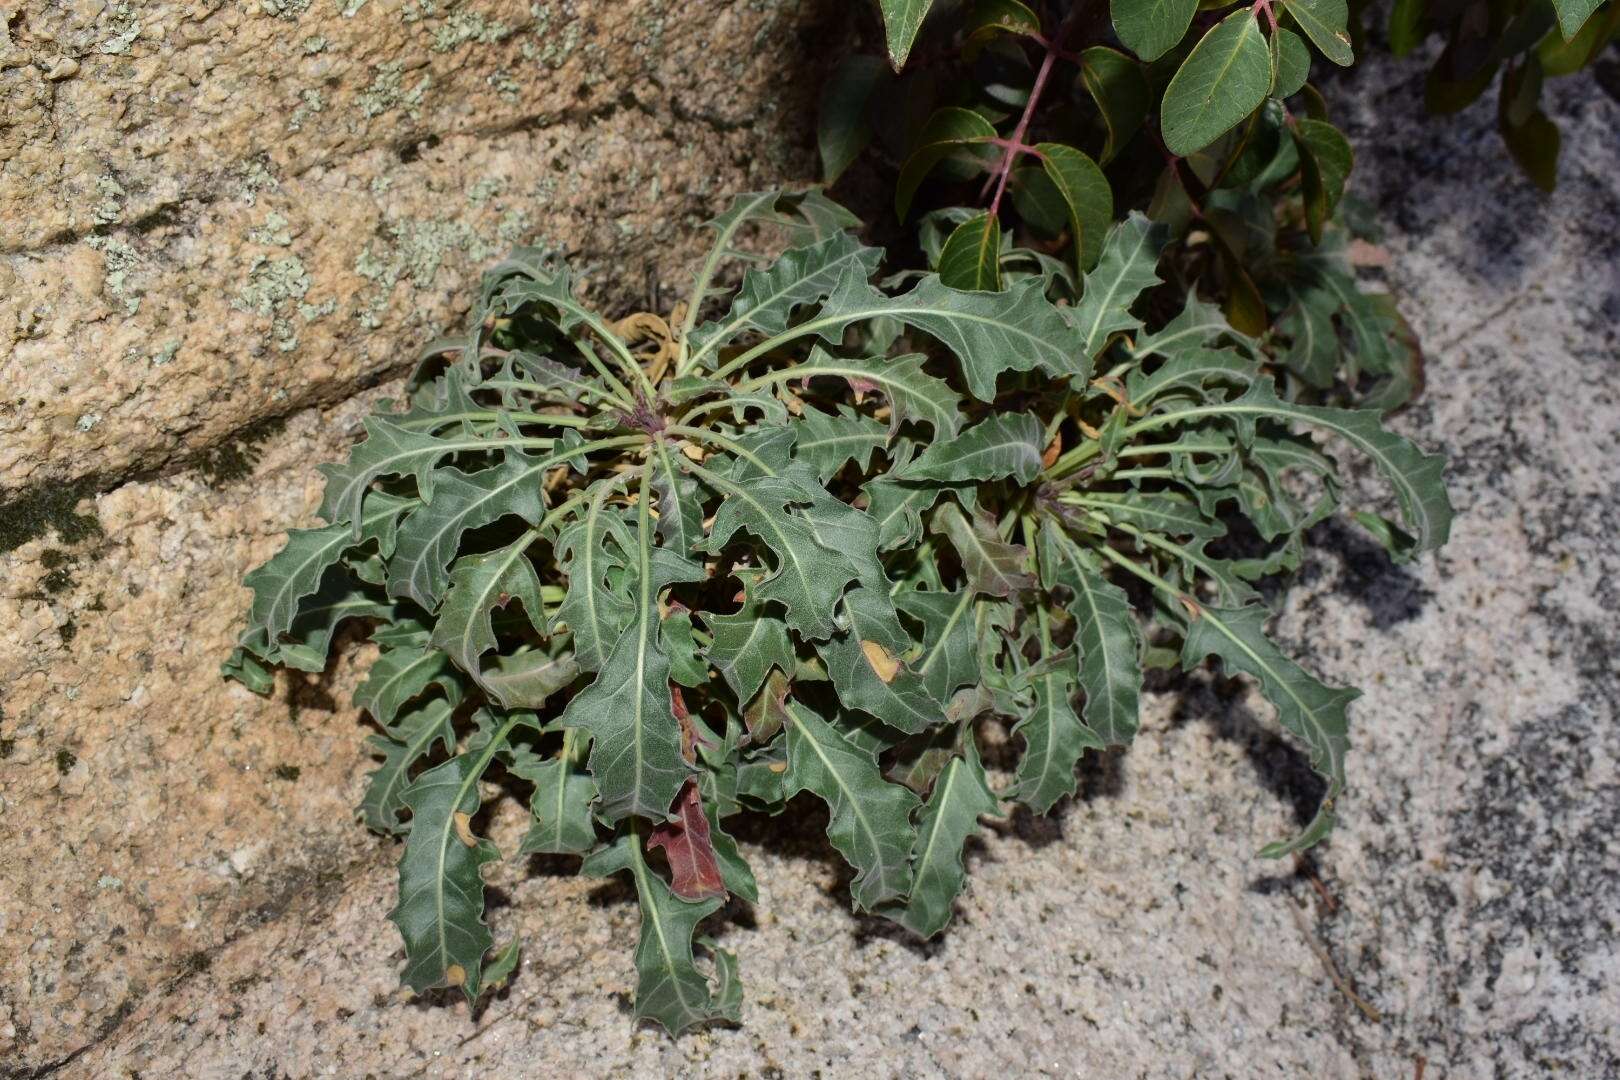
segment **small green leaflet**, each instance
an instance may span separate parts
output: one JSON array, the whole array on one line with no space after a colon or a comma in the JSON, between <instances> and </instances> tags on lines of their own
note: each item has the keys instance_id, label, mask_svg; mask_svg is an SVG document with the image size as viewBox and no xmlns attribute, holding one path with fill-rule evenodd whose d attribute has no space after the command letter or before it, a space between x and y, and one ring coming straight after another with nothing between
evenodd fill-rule
<instances>
[{"instance_id":1,"label":"small green leaflet","mask_svg":"<svg viewBox=\"0 0 1620 1080\"><path fill-rule=\"evenodd\" d=\"M817 143L822 169L822 182L832 185L854 161L872 139L872 127L868 115L868 102L886 74L882 61L875 57L852 54L840 61L825 85L820 99L817 129Z\"/></svg>"},{"instance_id":2,"label":"small green leaflet","mask_svg":"<svg viewBox=\"0 0 1620 1080\"><path fill-rule=\"evenodd\" d=\"M1107 179L1094 161L1081 151L1061 143L1039 143L1035 148L1041 156L1042 167L1062 196L1067 211L1078 271L1084 273L1095 266L1103 248L1105 234L1113 219L1113 194Z\"/></svg>"},{"instance_id":3,"label":"small green leaflet","mask_svg":"<svg viewBox=\"0 0 1620 1080\"><path fill-rule=\"evenodd\" d=\"M933 0L878 0L884 23L887 48L891 63L897 72L904 67L913 44Z\"/></svg>"},{"instance_id":4,"label":"small green leaflet","mask_svg":"<svg viewBox=\"0 0 1620 1080\"><path fill-rule=\"evenodd\" d=\"M926 480L948 482L975 480L986 481L1012 477L1022 484L1029 484L1041 472L1044 446L1044 428L1037 416L1027 413L997 413L967 430L952 442L935 442L919 457L893 474L898 479L910 481Z\"/></svg>"},{"instance_id":5,"label":"small green leaflet","mask_svg":"<svg viewBox=\"0 0 1620 1080\"><path fill-rule=\"evenodd\" d=\"M953 231L941 250L936 268L943 283L954 289L976 291L999 292L1002 286L1000 266L1001 248L1001 229L997 219L987 213L976 216L961 224Z\"/></svg>"},{"instance_id":6,"label":"small green leaflet","mask_svg":"<svg viewBox=\"0 0 1620 1080\"><path fill-rule=\"evenodd\" d=\"M1574 39L1590 17L1602 4L1604 0L1552 0L1561 33L1566 42Z\"/></svg>"},{"instance_id":7,"label":"small green leaflet","mask_svg":"<svg viewBox=\"0 0 1620 1080\"><path fill-rule=\"evenodd\" d=\"M1274 54L1275 82L1271 90L1271 96L1284 100L1299 92L1308 79L1311 60L1309 51L1298 35L1285 28L1279 28L1271 37L1270 46Z\"/></svg>"},{"instance_id":8,"label":"small green leaflet","mask_svg":"<svg viewBox=\"0 0 1620 1080\"><path fill-rule=\"evenodd\" d=\"M1105 166L1123 149L1141 127L1153 105L1152 94L1140 65L1122 53L1099 44L1082 52L1081 76L1084 86L1095 102L1107 130L1107 138L1098 160Z\"/></svg>"},{"instance_id":9,"label":"small green leaflet","mask_svg":"<svg viewBox=\"0 0 1620 1080\"><path fill-rule=\"evenodd\" d=\"M952 106L937 110L918 134L896 183L895 207L896 217L905 221L913 198L923 179L940 161L964 147L987 144L998 137L994 127L978 113L959 107Z\"/></svg>"},{"instance_id":10,"label":"small green leaflet","mask_svg":"<svg viewBox=\"0 0 1620 1080\"><path fill-rule=\"evenodd\" d=\"M1327 59L1340 66L1350 66L1354 59L1351 39L1348 33L1348 6L1346 0L1279 0L1282 6ZM1590 2L1590 0L1576 0L1576 2Z\"/></svg>"},{"instance_id":11,"label":"small green leaflet","mask_svg":"<svg viewBox=\"0 0 1620 1080\"><path fill-rule=\"evenodd\" d=\"M801 702L786 704L788 761L786 780L787 794L808 790L829 805L828 839L857 872L850 889L857 908L873 911L885 902L907 895L911 884L910 856L916 834L910 815L920 802L908 788L886 782L878 769L875 753L863 750Z\"/></svg>"},{"instance_id":12,"label":"small green leaflet","mask_svg":"<svg viewBox=\"0 0 1620 1080\"><path fill-rule=\"evenodd\" d=\"M976 58L985 44L999 36L1009 34L1038 38L1042 32L1039 17L1022 0L978 0L964 26L963 56L970 61Z\"/></svg>"},{"instance_id":13,"label":"small green leaflet","mask_svg":"<svg viewBox=\"0 0 1620 1080\"><path fill-rule=\"evenodd\" d=\"M1346 138L1328 122L1308 119L1298 120L1292 132L1300 150L1302 187L1308 226L1313 243L1320 243L1325 228L1340 200L1353 164L1353 152Z\"/></svg>"},{"instance_id":14,"label":"small green leaflet","mask_svg":"<svg viewBox=\"0 0 1620 1080\"><path fill-rule=\"evenodd\" d=\"M917 836L913 850L913 886L905 906L893 916L903 925L925 939L941 932L951 919L953 903L965 885L965 871L962 860L963 847L968 837L980 831L979 815L1000 815L999 803L991 790L972 738L964 740L964 754L952 757L936 781L919 819Z\"/></svg>"},{"instance_id":15,"label":"small green leaflet","mask_svg":"<svg viewBox=\"0 0 1620 1080\"><path fill-rule=\"evenodd\" d=\"M1329 788L1315 818L1298 837L1266 846L1261 856L1273 859L1314 845L1332 829L1334 823L1333 804L1345 786L1343 758L1347 748L1347 705L1361 695L1358 690L1326 686L1283 654L1263 632L1268 613L1262 606L1240 608L1205 607L1189 622L1182 652L1183 668L1189 670L1211 655L1219 657L1228 671L1241 671L1256 677L1264 694L1277 709L1280 722L1310 748L1313 768L1329 779Z\"/></svg>"},{"instance_id":16,"label":"small green leaflet","mask_svg":"<svg viewBox=\"0 0 1620 1080\"><path fill-rule=\"evenodd\" d=\"M1180 43L1198 9L1198 0L1111 0L1112 22L1120 40L1143 60L1152 62Z\"/></svg>"},{"instance_id":17,"label":"small green leaflet","mask_svg":"<svg viewBox=\"0 0 1620 1080\"><path fill-rule=\"evenodd\" d=\"M1182 64L1167 87L1161 109L1163 139L1171 153L1184 157L1200 150L1243 120L1264 102L1272 83L1271 61L1268 46L1253 12L1245 6L1229 15L1203 37Z\"/></svg>"}]
</instances>

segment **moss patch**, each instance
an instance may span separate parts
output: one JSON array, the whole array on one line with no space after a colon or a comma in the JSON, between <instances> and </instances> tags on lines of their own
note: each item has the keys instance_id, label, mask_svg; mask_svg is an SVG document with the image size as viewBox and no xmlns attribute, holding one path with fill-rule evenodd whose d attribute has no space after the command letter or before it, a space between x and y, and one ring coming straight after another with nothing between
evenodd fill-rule
<instances>
[{"instance_id":1,"label":"moss patch","mask_svg":"<svg viewBox=\"0 0 1620 1080\"><path fill-rule=\"evenodd\" d=\"M76 511L77 503L95 493L95 484L89 479L74 483L50 485L0 505L0 553L9 552L34 539L53 533L65 544L71 545L104 535L99 521L93 514L81 514Z\"/></svg>"}]
</instances>

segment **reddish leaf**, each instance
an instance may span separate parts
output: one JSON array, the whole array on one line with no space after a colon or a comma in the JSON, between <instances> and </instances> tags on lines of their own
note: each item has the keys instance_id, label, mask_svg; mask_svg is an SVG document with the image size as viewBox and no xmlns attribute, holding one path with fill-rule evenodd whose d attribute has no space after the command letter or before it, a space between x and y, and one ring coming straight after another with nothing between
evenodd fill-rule
<instances>
[{"instance_id":1,"label":"reddish leaf","mask_svg":"<svg viewBox=\"0 0 1620 1080\"><path fill-rule=\"evenodd\" d=\"M709 823L704 813L700 794L694 780L687 780L672 809L679 821L661 823L652 830L647 841L649 847L663 849L672 872L672 888L677 895L686 900L696 900L711 896L725 896L726 892L711 839Z\"/></svg>"}]
</instances>

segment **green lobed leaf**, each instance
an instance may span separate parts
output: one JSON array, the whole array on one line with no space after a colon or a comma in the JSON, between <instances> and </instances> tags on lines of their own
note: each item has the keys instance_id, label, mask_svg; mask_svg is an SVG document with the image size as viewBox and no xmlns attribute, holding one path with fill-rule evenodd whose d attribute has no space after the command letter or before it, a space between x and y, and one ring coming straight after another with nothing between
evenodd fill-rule
<instances>
[{"instance_id":1,"label":"green lobed leaf","mask_svg":"<svg viewBox=\"0 0 1620 1080\"><path fill-rule=\"evenodd\" d=\"M501 857L492 842L473 835L469 823L481 806L478 784L517 721L509 718L478 752L462 753L418 776L400 796L413 815L399 866L399 897L389 917L398 926L407 950L403 981L418 992L441 986L459 986L471 1002L479 995L482 957L494 942L483 920L483 891L482 866Z\"/></svg>"},{"instance_id":2,"label":"green lobed leaf","mask_svg":"<svg viewBox=\"0 0 1620 1080\"><path fill-rule=\"evenodd\" d=\"M391 620L399 615L397 606L388 602L373 590L355 582L343 566L333 566L325 573L319 590L301 601L291 625L274 646L272 655L263 657L292 668L308 672L323 672L327 666L331 642L338 626L347 619L356 618Z\"/></svg>"},{"instance_id":3,"label":"green lobed leaf","mask_svg":"<svg viewBox=\"0 0 1620 1080\"><path fill-rule=\"evenodd\" d=\"M1269 379L1256 380L1244 395L1230 402L1204 405L1181 405L1153 414L1133 425L1139 431L1214 417L1227 417L1238 421L1240 432L1252 439L1254 420L1264 418L1304 423L1333 432L1370 457L1395 492L1402 516L1412 535L1412 544L1401 553L1407 556L1439 547L1448 537L1453 513L1442 478L1445 461L1442 455L1424 455L1410 442L1383 429L1376 410L1352 410L1297 404L1280 399Z\"/></svg>"},{"instance_id":4,"label":"green lobed leaf","mask_svg":"<svg viewBox=\"0 0 1620 1080\"><path fill-rule=\"evenodd\" d=\"M846 707L866 713L899 732L916 733L944 722L943 708L904 659L916 643L906 631L885 588L874 582L852 589L843 599L842 618L847 627L840 635L816 646L840 700Z\"/></svg>"},{"instance_id":5,"label":"green lobed leaf","mask_svg":"<svg viewBox=\"0 0 1620 1080\"><path fill-rule=\"evenodd\" d=\"M1228 672L1243 672L1255 677L1268 700L1277 708L1279 721L1309 747L1313 768L1329 779L1329 788L1313 821L1295 838L1266 846L1260 854L1271 859L1313 846L1334 827L1333 805L1345 786L1343 758L1347 748L1347 705L1361 695L1356 689L1329 688L1282 653L1263 632L1268 613L1262 606L1239 608L1204 607L1188 624L1182 655L1183 668L1189 670L1212 654L1220 659Z\"/></svg>"},{"instance_id":6,"label":"green lobed leaf","mask_svg":"<svg viewBox=\"0 0 1620 1080\"><path fill-rule=\"evenodd\" d=\"M829 413L813 408L806 408L797 422L799 432L794 442L794 459L807 462L815 468L818 480L824 485L850 462L854 462L863 473L869 469L874 452L885 447L890 439L890 427L841 404L836 413Z\"/></svg>"},{"instance_id":7,"label":"green lobed leaf","mask_svg":"<svg viewBox=\"0 0 1620 1080\"><path fill-rule=\"evenodd\" d=\"M971 521L955 503L947 503L932 516L931 529L947 538L956 552L970 588L990 596L1009 597L1033 585L1033 578L1025 571L1029 552L1022 546L1001 541L993 521L986 514L976 514Z\"/></svg>"},{"instance_id":8,"label":"green lobed leaf","mask_svg":"<svg viewBox=\"0 0 1620 1080\"><path fill-rule=\"evenodd\" d=\"M879 532L878 549L885 551L915 541L922 533L921 515L932 507L939 498L950 490L948 486L926 481L907 483L885 475L868 482L863 488L868 500L868 512L877 523Z\"/></svg>"},{"instance_id":9,"label":"green lobed leaf","mask_svg":"<svg viewBox=\"0 0 1620 1080\"><path fill-rule=\"evenodd\" d=\"M961 704L952 698L956 691L977 681L980 675L979 646L976 621L980 613L993 606L1008 607L981 598L969 587L957 591L937 588L927 590L911 589L899 591L894 597L896 606L907 615L921 623L923 628L923 650L910 665L934 700L944 703L943 721L963 718L954 711Z\"/></svg>"},{"instance_id":10,"label":"green lobed leaf","mask_svg":"<svg viewBox=\"0 0 1620 1080\"><path fill-rule=\"evenodd\" d=\"M273 645L291 628L302 600L318 591L328 570L337 564L346 550L370 541L391 549L400 517L416 505L415 500L402 499L377 491L368 500L355 526L336 524L321 528L289 531L287 543L277 554L247 575L243 582L255 592L249 619L250 631L261 629Z\"/></svg>"},{"instance_id":11,"label":"green lobed leaf","mask_svg":"<svg viewBox=\"0 0 1620 1080\"><path fill-rule=\"evenodd\" d=\"M600 671L619 636L635 616L635 604L630 592L631 562L637 547L618 511L609 507L607 501L620 486L616 478L604 478L590 486L584 510L578 518L559 532L553 550L558 565L568 577L568 590L555 615L572 633L574 655L580 667L588 671Z\"/></svg>"},{"instance_id":12,"label":"green lobed leaf","mask_svg":"<svg viewBox=\"0 0 1620 1080\"><path fill-rule=\"evenodd\" d=\"M834 377L844 379L857 393L875 392L883 394L890 406L890 437L906 422L928 423L936 438L953 437L960 429L964 417L959 410L960 396L945 382L926 373L923 368L926 357L921 354L909 354L886 360L878 358L855 360L837 358L817 346L808 360L779 375L797 378Z\"/></svg>"},{"instance_id":13,"label":"green lobed leaf","mask_svg":"<svg viewBox=\"0 0 1620 1080\"><path fill-rule=\"evenodd\" d=\"M385 735L368 737L366 748L383 755L384 760L380 767L368 775L367 786L359 808L361 816L369 828L381 833L401 834L409 831L410 823L402 822L399 815L407 806L404 795L410 780L410 769L430 755L436 742L447 752L454 749L455 733L450 721L455 702L435 696L385 724Z\"/></svg>"},{"instance_id":14,"label":"green lobed leaf","mask_svg":"<svg viewBox=\"0 0 1620 1080\"><path fill-rule=\"evenodd\" d=\"M846 232L836 232L806 247L790 249L782 254L767 270L749 270L727 313L719 319L696 327L688 338L692 348L689 363L701 367L704 358L743 333L756 332L769 336L784 332L797 308L820 302L848 275L865 281L875 270L882 254L878 249L864 246Z\"/></svg>"},{"instance_id":15,"label":"green lobed leaf","mask_svg":"<svg viewBox=\"0 0 1620 1080\"><path fill-rule=\"evenodd\" d=\"M831 817L828 828L829 840L857 873L849 888L857 908L876 911L884 902L905 896L911 887L910 857L916 834L910 815L920 802L908 788L886 782L878 769L875 753L858 748L851 739L799 701L785 705L788 768L785 774L785 795L807 790L827 803Z\"/></svg>"},{"instance_id":16,"label":"green lobed leaf","mask_svg":"<svg viewBox=\"0 0 1620 1080\"><path fill-rule=\"evenodd\" d=\"M1128 746L1138 729L1142 683L1141 639L1126 593L1108 581L1098 568L1066 537L1054 528L1040 532L1042 581L1049 587L1060 584L1069 591L1068 609L1076 621L1074 645L1079 654L1079 683L1085 694L1083 718L1087 727L1108 746Z\"/></svg>"},{"instance_id":17,"label":"green lobed leaf","mask_svg":"<svg viewBox=\"0 0 1620 1080\"><path fill-rule=\"evenodd\" d=\"M717 489L724 497L711 529L708 551L718 554L738 530L745 529L768 547L777 562L773 570L755 583L748 592L753 599L777 601L785 609L787 625L807 640L825 639L835 631L830 613L847 585L857 579L856 567L843 552L824 546L803 517L786 509L815 502L815 494L787 477L752 477L737 483L688 463L702 481Z\"/></svg>"},{"instance_id":18,"label":"green lobed leaf","mask_svg":"<svg viewBox=\"0 0 1620 1080\"><path fill-rule=\"evenodd\" d=\"M432 502L436 466L448 455L463 453L503 453L515 448L550 448L553 439L517 439L470 434L441 437L407 428L383 416L371 416L364 421L368 437L353 448L347 464L317 466L327 479L320 515L333 523L355 521L354 532L357 539L363 526L358 520L362 500L377 479L399 475L414 475L420 499Z\"/></svg>"},{"instance_id":19,"label":"green lobed leaf","mask_svg":"<svg viewBox=\"0 0 1620 1080\"><path fill-rule=\"evenodd\" d=\"M1129 310L1142 292L1160 283L1156 270L1161 251L1167 239L1167 230L1153 224L1141 213L1132 211L1126 219L1115 226L1109 234L1097 265L1085 275L1082 295L1073 309L1072 321L1082 335L1081 349L1088 360L1099 356L1114 334L1139 329L1143 324Z\"/></svg>"},{"instance_id":20,"label":"green lobed leaf","mask_svg":"<svg viewBox=\"0 0 1620 1080\"><path fill-rule=\"evenodd\" d=\"M450 575L450 585L433 632L432 642L478 683L492 690L483 680L481 657L498 645L490 613L517 600L529 622L539 631L548 624L539 575L526 553L535 539L527 532L511 544L487 553L466 555L456 561ZM502 700L501 704L510 707L515 703Z\"/></svg>"},{"instance_id":21,"label":"green lobed leaf","mask_svg":"<svg viewBox=\"0 0 1620 1080\"><path fill-rule=\"evenodd\" d=\"M352 704L369 712L377 723L385 727L393 724L402 706L437 684L453 703L460 700L461 685L454 672L449 658L440 650L418 646L404 646L384 649L368 671L367 677L354 692Z\"/></svg>"},{"instance_id":22,"label":"green lobed leaf","mask_svg":"<svg viewBox=\"0 0 1620 1080\"><path fill-rule=\"evenodd\" d=\"M756 695L773 667L789 675L795 668L795 652L786 624L774 609L755 598L749 598L735 614L703 613L703 620L713 637L704 655L732 689L739 703L746 703Z\"/></svg>"},{"instance_id":23,"label":"green lobed leaf","mask_svg":"<svg viewBox=\"0 0 1620 1080\"><path fill-rule=\"evenodd\" d=\"M891 474L899 480L952 482L972 480L986 481L1012 477L1022 484L1030 484L1041 471L1044 446L1044 429L1039 419L1032 413L997 413L968 429L953 441L932 443L918 458Z\"/></svg>"},{"instance_id":24,"label":"green lobed leaf","mask_svg":"<svg viewBox=\"0 0 1620 1080\"><path fill-rule=\"evenodd\" d=\"M635 1012L638 1019L653 1019L673 1035L711 1020L738 1020L740 1013L740 985L736 979L735 956L715 949L718 979L714 986L696 967L693 939L699 922L719 909L721 901L717 896L690 902L675 895L666 882L649 868L641 850L639 836L629 834L587 857L580 872L601 877L628 869L632 874L641 910L641 926L635 956L636 975Z\"/></svg>"},{"instance_id":25,"label":"green lobed leaf","mask_svg":"<svg viewBox=\"0 0 1620 1080\"><path fill-rule=\"evenodd\" d=\"M542 707L550 696L571 685L581 670L572 652L565 649L567 639L554 639L545 646L506 654L496 654L482 672L480 681L492 697L509 708L536 709Z\"/></svg>"},{"instance_id":26,"label":"green lobed leaf","mask_svg":"<svg viewBox=\"0 0 1620 1080\"><path fill-rule=\"evenodd\" d=\"M597 795L597 789L586 768L588 738L581 732L566 731L563 748L555 757L544 760L531 758L513 767L513 772L534 786L530 801L531 821L519 848L519 854L582 854L594 848L598 842L592 815L592 805Z\"/></svg>"},{"instance_id":27,"label":"green lobed leaf","mask_svg":"<svg viewBox=\"0 0 1620 1080\"><path fill-rule=\"evenodd\" d=\"M967 839L980 831L979 815L1000 815L1000 806L990 787L972 738L966 738L961 756L953 756L940 774L919 817L917 837L913 849L913 885L905 906L892 916L906 928L926 939L941 932L951 920L953 904L965 885L966 875L961 856Z\"/></svg>"},{"instance_id":28,"label":"green lobed leaf","mask_svg":"<svg viewBox=\"0 0 1620 1080\"><path fill-rule=\"evenodd\" d=\"M670 689L671 668L658 625L658 593L674 576L655 563L646 488L639 500L635 558L635 608L630 622L623 630L594 681L572 699L554 726L584 730L593 740L588 764L600 795L597 814L610 823L632 815L661 821L690 771L682 757L680 724L674 713ZM673 567L688 580L701 579L701 567Z\"/></svg>"},{"instance_id":29,"label":"green lobed leaf","mask_svg":"<svg viewBox=\"0 0 1620 1080\"><path fill-rule=\"evenodd\" d=\"M1023 738L1025 745L1008 797L1024 803L1037 814L1045 814L1060 797L1073 794L1078 787L1074 769L1086 749L1105 749L1104 741L1082 721L1070 702L1071 672L1048 670L1034 680L1034 701L1023 709L1011 732Z\"/></svg>"},{"instance_id":30,"label":"green lobed leaf","mask_svg":"<svg viewBox=\"0 0 1620 1080\"><path fill-rule=\"evenodd\" d=\"M1226 17L1202 38L1181 65L1167 86L1161 108L1163 141L1171 153L1184 157L1202 149L1239 123L1263 103L1272 84L1271 58L1254 13L1244 6Z\"/></svg>"}]
</instances>

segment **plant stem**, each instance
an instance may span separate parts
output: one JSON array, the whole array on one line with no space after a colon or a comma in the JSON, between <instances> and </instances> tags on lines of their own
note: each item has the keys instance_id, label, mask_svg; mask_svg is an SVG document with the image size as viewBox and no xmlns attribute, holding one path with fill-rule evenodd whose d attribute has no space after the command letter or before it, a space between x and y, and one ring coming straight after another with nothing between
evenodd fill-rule
<instances>
[{"instance_id":1,"label":"plant stem","mask_svg":"<svg viewBox=\"0 0 1620 1080\"><path fill-rule=\"evenodd\" d=\"M996 218L1003 197L1014 161L1023 144L1035 111L1057 58L1055 43L1047 43L1044 55L1022 115L993 177L995 181L995 192L988 211L990 217Z\"/></svg>"}]
</instances>

